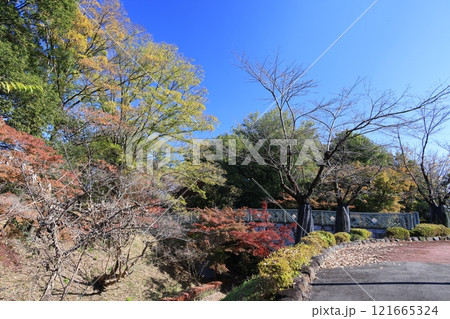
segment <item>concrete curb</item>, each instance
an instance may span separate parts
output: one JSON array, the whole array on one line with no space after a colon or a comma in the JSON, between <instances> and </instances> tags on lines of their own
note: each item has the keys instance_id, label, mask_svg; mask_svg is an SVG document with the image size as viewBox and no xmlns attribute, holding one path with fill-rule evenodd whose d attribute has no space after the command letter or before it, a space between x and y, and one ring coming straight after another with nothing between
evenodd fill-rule
<instances>
[{"instance_id":1,"label":"concrete curb","mask_svg":"<svg viewBox=\"0 0 450 319\"><path fill-rule=\"evenodd\" d=\"M402 242L425 241L450 241L450 236L442 236L440 237L412 237L406 240L403 240L391 238L387 238L375 239L373 238L351 242L337 244L322 251L322 253L311 258L309 265L301 268L300 275L294 279L293 287L281 291L277 294L275 299L279 301L305 301L310 299L311 285L315 278L321 266L328 255L340 249L351 246L358 245L364 245L369 243L384 242Z\"/></svg>"}]
</instances>

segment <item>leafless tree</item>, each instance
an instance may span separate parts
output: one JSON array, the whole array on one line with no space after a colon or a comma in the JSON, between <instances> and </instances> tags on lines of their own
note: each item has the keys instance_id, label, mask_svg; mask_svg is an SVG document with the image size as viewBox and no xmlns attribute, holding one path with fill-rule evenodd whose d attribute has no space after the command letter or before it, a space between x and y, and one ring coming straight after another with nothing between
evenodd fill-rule
<instances>
[{"instance_id":1,"label":"leafless tree","mask_svg":"<svg viewBox=\"0 0 450 319\"><path fill-rule=\"evenodd\" d=\"M369 134L385 128L394 126L401 121L405 121L405 116L449 95L450 91L450 86L439 87L425 99L415 104L407 104L405 92L398 97L391 91L374 94L367 89L362 93L357 93L362 81L357 80L352 87L343 90L334 98L314 103L308 103L300 98L308 93L314 85L312 81L303 79L304 69L294 64L284 67L282 62L277 55L273 62L253 63L244 57L240 59L240 66L250 77L254 82L258 83L268 92L270 100L275 108L277 126L281 128L281 137L273 136L271 127L266 129L267 134L264 139L281 138L285 140L291 140L297 137L299 128L306 122L312 120L320 142L317 147L320 148L319 156L315 155L314 167L310 169L313 173L306 178L302 175L305 170L296 163L302 149L286 143L285 149L286 161L279 161L280 157L274 159L269 147L263 147L262 157L278 172L282 189L295 199L298 204L298 226L295 238L296 242L314 228L310 200L311 196L325 175L330 173L330 162L336 154L337 150L348 140L355 136ZM257 120L254 126L258 125L262 118Z\"/></svg>"},{"instance_id":2,"label":"leafless tree","mask_svg":"<svg viewBox=\"0 0 450 319\"><path fill-rule=\"evenodd\" d=\"M450 195L450 150L447 145L442 145L433 139L439 137L439 131L443 129L450 119L450 109L448 103L442 103L442 101L437 100L419 110L419 122L408 126L399 126L397 133L398 142L401 153L401 159L404 166L414 182L420 195L430 206L431 222L449 225L448 215L446 213L447 206ZM413 141L418 139L419 143L415 146L409 147L405 144L405 136L409 136Z\"/></svg>"},{"instance_id":3,"label":"leafless tree","mask_svg":"<svg viewBox=\"0 0 450 319\"><path fill-rule=\"evenodd\" d=\"M34 240L34 247L37 251L41 266L37 280L42 289L41 300L53 299L57 295L62 301L71 290L74 282L102 293L106 287L116 283L133 272L136 264L145 257L152 248L161 241L170 238L186 238L186 233L178 222L165 218L165 213L171 204L170 200L161 195L161 191L148 176L134 172L122 172L116 167L90 160L79 170L72 170L75 177L72 182L59 188L48 187L44 180L33 178L33 173L23 164L23 174L25 182L25 189L31 205L37 213L37 224ZM91 254L94 250L102 256L102 267L95 272L87 266L92 258Z\"/></svg>"}]
</instances>

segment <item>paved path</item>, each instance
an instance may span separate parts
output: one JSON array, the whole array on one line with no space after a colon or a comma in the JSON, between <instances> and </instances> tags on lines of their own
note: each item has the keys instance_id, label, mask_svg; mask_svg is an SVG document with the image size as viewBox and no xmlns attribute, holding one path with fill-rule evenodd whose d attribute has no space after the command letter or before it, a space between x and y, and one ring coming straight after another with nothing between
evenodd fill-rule
<instances>
[{"instance_id":1,"label":"paved path","mask_svg":"<svg viewBox=\"0 0 450 319\"><path fill-rule=\"evenodd\" d=\"M319 270L318 277L314 282L311 294L311 300L316 301L328 300L333 301L337 300L354 301L374 300L383 301L400 300L404 301L411 300L450 300L450 241L434 242L405 243L389 253L390 261L386 262L355 267L327 269Z\"/></svg>"}]
</instances>

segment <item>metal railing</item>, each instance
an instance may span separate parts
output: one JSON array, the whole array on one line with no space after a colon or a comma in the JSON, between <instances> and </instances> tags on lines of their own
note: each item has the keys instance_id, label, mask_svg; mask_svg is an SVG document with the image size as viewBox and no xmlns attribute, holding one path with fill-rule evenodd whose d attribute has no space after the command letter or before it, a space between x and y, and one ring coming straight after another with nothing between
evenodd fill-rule
<instances>
[{"instance_id":1,"label":"metal railing","mask_svg":"<svg viewBox=\"0 0 450 319\"><path fill-rule=\"evenodd\" d=\"M406 213L387 213L365 212L350 212L350 220L352 228L383 229L390 227L402 227L408 229L413 229L416 225L420 223L418 212ZM297 209L267 209L267 212L270 214L269 221L275 223L289 224L296 221L298 212ZM326 226L331 227L335 225L336 217L336 211L316 210L312 210L314 222L315 226ZM180 215L175 214L165 217L182 224L191 224L197 222L198 220L196 216L192 214ZM247 222L256 221L254 222L262 221L259 217L257 213L248 213L244 219ZM260 209L251 209L258 211L263 211Z\"/></svg>"},{"instance_id":2,"label":"metal railing","mask_svg":"<svg viewBox=\"0 0 450 319\"><path fill-rule=\"evenodd\" d=\"M357 228L384 229L390 227L402 227L410 230L420 223L418 212L408 213L387 213L365 212L350 212L350 220L352 228ZM276 223L288 223L296 221L298 212L296 209L267 209L270 215L269 221ZM336 211L312 210L313 216L314 224L320 226L334 226L336 219ZM249 213L245 219L247 222L254 221L258 221L257 215Z\"/></svg>"}]
</instances>

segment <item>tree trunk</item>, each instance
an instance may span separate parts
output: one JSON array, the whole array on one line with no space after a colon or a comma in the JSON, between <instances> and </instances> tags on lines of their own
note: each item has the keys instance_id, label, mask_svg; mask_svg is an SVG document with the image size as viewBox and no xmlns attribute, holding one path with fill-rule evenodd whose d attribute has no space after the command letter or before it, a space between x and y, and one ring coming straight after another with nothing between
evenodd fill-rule
<instances>
[{"instance_id":1,"label":"tree trunk","mask_svg":"<svg viewBox=\"0 0 450 319\"><path fill-rule=\"evenodd\" d=\"M433 205L432 204L430 214L431 212L431 219L432 223L437 224L442 224L448 227L449 227L446 212L446 207L444 204L440 204L438 205Z\"/></svg>"},{"instance_id":2,"label":"tree trunk","mask_svg":"<svg viewBox=\"0 0 450 319\"><path fill-rule=\"evenodd\" d=\"M301 238L305 236L310 232L314 231L314 223L313 219L312 210L310 203L306 201L299 203L297 221L297 227L295 237L295 244L299 243Z\"/></svg>"},{"instance_id":3,"label":"tree trunk","mask_svg":"<svg viewBox=\"0 0 450 319\"><path fill-rule=\"evenodd\" d=\"M351 226L350 225L350 221L349 208L347 204L339 204L336 211L335 232L345 232L349 233L350 231Z\"/></svg>"}]
</instances>

